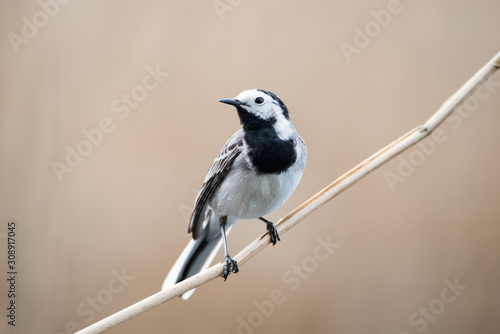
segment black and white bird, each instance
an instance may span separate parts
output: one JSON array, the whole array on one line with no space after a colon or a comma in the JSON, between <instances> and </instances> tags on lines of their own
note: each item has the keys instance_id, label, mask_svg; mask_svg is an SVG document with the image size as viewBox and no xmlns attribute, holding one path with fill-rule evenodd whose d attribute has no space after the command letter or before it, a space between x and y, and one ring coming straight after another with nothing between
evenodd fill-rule
<instances>
[{"instance_id":1,"label":"black and white bird","mask_svg":"<svg viewBox=\"0 0 500 334\"><path fill-rule=\"evenodd\" d=\"M224 281L231 272L239 272L237 262L231 258L228 252L226 236L234 223L240 220L259 219L266 223L273 246L280 238L274 224L263 217L282 205L295 190L303 174L307 159L307 150L305 144L292 123L286 106L276 95L268 91L257 89L241 92L236 98L219 100L223 103L235 106L242 126L227 142L213 163L204 181L202 188L197 196L188 231L193 237L180 256L165 279L161 289L165 289L207 268L212 261L221 245L224 244L225 258ZM194 289L181 296L186 300L192 295Z\"/></svg>"}]
</instances>

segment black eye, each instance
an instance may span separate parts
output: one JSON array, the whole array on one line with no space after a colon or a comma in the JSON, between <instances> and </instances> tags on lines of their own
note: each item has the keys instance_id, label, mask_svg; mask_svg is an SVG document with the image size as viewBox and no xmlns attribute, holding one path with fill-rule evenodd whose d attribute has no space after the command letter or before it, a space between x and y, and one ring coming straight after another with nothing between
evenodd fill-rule
<instances>
[{"instance_id":1,"label":"black eye","mask_svg":"<svg viewBox=\"0 0 500 334\"><path fill-rule=\"evenodd\" d=\"M264 101L265 100L261 97L257 97L255 100L255 103L258 104L262 104Z\"/></svg>"}]
</instances>

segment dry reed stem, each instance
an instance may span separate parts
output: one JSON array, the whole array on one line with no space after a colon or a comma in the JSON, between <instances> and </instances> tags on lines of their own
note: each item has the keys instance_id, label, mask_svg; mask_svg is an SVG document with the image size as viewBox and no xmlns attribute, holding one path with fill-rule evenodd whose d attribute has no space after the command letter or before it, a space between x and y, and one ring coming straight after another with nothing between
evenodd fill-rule
<instances>
[{"instance_id":1,"label":"dry reed stem","mask_svg":"<svg viewBox=\"0 0 500 334\"><path fill-rule=\"evenodd\" d=\"M281 236L314 211L371 172L429 135L435 129L478 88L480 84L489 78L500 66L500 51L439 108L425 124L415 128L377 152L353 168L313 196L282 219L276 225ZM83 329L76 334L91 334L102 333L153 308L221 276L223 271L223 264L219 263L173 286L169 290L161 291ZM244 263L267 246L270 242L266 232L247 246L234 258L240 264Z\"/></svg>"}]
</instances>

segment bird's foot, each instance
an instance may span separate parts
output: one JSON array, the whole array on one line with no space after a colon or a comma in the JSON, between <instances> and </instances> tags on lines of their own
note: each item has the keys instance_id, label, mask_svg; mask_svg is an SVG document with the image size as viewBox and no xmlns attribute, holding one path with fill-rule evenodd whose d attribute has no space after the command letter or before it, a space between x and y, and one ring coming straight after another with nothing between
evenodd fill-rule
<instances>
[{"instance_id":1,"label":"bird's foot","mask_svg":"<svg viewBox=\"0 0 500 334\"><path fill-rule=\"evenodd\" d=\"M267 225L267 230L269 231L271 242L274 245L272 246L276 245L277 241L281 241L280 237L276 228L272 222L268 222Z\"/></svg>"},{"instance_id":2,"label":"bird's foot","mask_svg":"<svg viewBox=\"0 0 500 334\"><path fill-rule=\"evenodd\" d=\"M281 241L280 237L278 233L277 229L273 223L273 222L270 221L262 217L260 217L261 220L265 222L267 226L267 230L269 231L270 238L273 245L273 246L276 245L277 241Z\"/></svg>"},{"instance_id":3,"label":"bird's foot","mask_svg":"<svg viewBox=\"0 0 500 334\"><path fill-rule=\"evenodd\" d=\"M238 264L237 266L237 261L233 259L228 255L226 255L225 258L225 264L223 273L222 277L224 278L224 281L226 281L228 277L231 272L236 273L239 271Z\"/></svg>"}]
</instances>

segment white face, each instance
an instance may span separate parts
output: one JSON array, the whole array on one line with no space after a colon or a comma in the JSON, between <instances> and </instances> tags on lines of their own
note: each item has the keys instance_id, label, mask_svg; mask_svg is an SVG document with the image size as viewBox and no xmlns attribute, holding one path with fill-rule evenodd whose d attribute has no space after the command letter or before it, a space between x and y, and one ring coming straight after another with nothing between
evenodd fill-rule
<instances>
[{"instance_id":1,"label":"white face","mask_svg":"<svg viewBox=\"0 0 500 334\"><path fill-rule=\"evenodd\" d=\"M244 91L238 95L235 99L243 103L241 106L243 108L254 115L264 120L267 120L273 118L277 120L284 117L282 108L280 106L272 97L265 93L256 89L252 89L250 90Z\"/></svg>"},{"instance_id":2,"label":"white face","mask_svg":"<svg viewBox=\"0 0 500 334\"><path fill-rule=\"evenodd\" d=\"M235 99L242 103L239 107L243 108L252 114L263 120L268 120L275 119L273 126L278 136L283 140L287 140L295 134L295 128L290 120L283 112L283 108L278 101L277 101L271 96L257 89L253 89L244 91L238 95Z\"/></svg>"}]
</instances>

